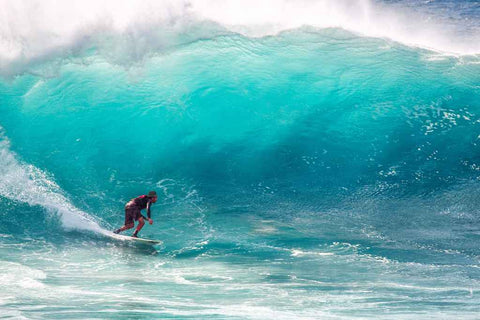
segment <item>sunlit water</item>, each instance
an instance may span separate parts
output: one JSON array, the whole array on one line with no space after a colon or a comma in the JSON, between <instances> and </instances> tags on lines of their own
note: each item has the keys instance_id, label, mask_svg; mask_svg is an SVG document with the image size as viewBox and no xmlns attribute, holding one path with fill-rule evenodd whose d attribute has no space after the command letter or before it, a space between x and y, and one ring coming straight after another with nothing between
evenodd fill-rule
<instances>
[{"instance_id":1,"label":"sunlit water","mask_svg":"<svg viewBox=\"0 0 480 320\"><path fill-rule=\"evenodd\" d=\"M473 1L359 1L354 3L317 1L301 4L281 0L265 4L247 3L255 9L251 15L237 2L199 1L136 5L124 0L108 14L104 10L114 3L33 4L13 1L2 3L0 66L0 280L0 317L16 319L449 319L478 319L480 313L479 140L480 107L479 4ZM139 235L164 241L160 246L142 246L111 239L106 233L123 224L123 206L131 198L155 189L160 196L152 211L154 225L146 225ZM35 13L42 12L36 19L22 19Z\"/></svg>"}]
</instances>

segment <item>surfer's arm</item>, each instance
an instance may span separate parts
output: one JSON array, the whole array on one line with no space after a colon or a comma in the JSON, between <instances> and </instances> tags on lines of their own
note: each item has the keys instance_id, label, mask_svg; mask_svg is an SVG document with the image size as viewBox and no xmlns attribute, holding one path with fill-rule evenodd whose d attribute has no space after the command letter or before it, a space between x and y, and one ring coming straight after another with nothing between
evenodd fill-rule
<instances>
[{"instance_id":1,"label":"surfer's arm","mask_svg":"<svg viewBox=\"0 0 480 320\"><path fill-rule=\"evenodd\" d=\"M147 205L147 217L148 217L147 219L150 225L154 224L153 223L153 220L151 218L151 213L150 208L152 203L150 202L148 202Z\"/></svg>"},{"instance_id":2,"label":"surfer's arm","mask_svg":"<svg viewBox=\"0 0 480 320\"><path fill-rule=\"evenodd\" d=\"M153 220L150 218L146 218L145 216L141 215L141 216L143 219L148 221L151 226L153 224Z\"/></svg>"},{"instance_id":3,"label":"surfer's arm","mask_svg":"<svg viewBox=\"0 0 480 320\"><path fill-rule=\"evenodd\" d=\"M148 220L152 219L151 218L151 213L150 209L151 205L151 202L148 202L147 205L146 209L147 213Z\"/></svg>"}]
</instances>

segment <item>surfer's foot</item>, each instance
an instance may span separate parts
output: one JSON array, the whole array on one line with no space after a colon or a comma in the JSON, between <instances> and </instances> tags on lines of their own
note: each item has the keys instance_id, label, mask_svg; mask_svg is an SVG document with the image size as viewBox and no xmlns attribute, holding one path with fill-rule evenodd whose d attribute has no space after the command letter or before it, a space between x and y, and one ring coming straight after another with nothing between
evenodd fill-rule
<instances>
[{"instance_id":1,"label":"surfer's foot","mask_svg":"<svg viewBox=\"0 0 480 320\"><path fill-rule=\"evenodd\" d=\"M133 237L137 238L138 236L136 231L132 236Z\"/></svg>"},{"instance_id":2,"label":"surfer's foot","mask_svg":"<svg viewBox=\"0 0 480 320\"><path fill-rule=\"evenodd\" d=\"M113 233L118 234L120 233L120 229L117 229L113 231Z\"/></svg>"}]
</instances>

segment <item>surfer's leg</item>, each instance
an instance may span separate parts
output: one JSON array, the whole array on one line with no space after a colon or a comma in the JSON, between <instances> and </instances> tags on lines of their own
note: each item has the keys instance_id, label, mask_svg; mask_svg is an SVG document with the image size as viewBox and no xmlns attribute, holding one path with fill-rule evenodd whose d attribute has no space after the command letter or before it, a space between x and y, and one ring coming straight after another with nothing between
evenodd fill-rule
<instances>
[{"instance_id":1,"label":"surfer's leg","mask_svg":"<svg viewBox=\"0 0 480 320\"><path fill-rule=\"evenodd\" d=\"M138 232L142 229L145 223L144 219L141 216L138 220L139 224L138 224L136 229L133 235L131 236L136 237L137 237Z\"/></svg>"},{"instance_id":2,"label":"surfer's leg","mask_svg":"<svg viewBox=\"0 0 480 320\"><path fill-rule=\"evenodd\" d=\"M136 213L135 211L130 208L125 208L125 221L124 226L114 231L114 233L118 234L119 233L125 230L130 229L134 227L134 217Z\"/></svg>"},{"instance_id":3,"label":"surfer's leg","mask_svg":"<svg viewBox=\"0 0 480 320\"><path fill-rule=\"evenodd\" d=\"M125 225L118 229L113 232L117 234L119 233L125 230L126 230L130 229L134 227L134 223L130 223L132 224Z\"/></svg>"}]
</instances>

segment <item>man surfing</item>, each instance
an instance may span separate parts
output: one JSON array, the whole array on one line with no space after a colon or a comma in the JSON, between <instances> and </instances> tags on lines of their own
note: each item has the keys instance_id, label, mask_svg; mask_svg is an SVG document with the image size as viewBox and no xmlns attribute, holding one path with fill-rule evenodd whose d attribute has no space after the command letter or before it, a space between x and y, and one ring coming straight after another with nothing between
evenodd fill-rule
<instances>
[{"instance_id":1,"label":"man surfing","mask_svg":"<svg viewBox=\"0 0 480 320\"><path fill-rule=\"evenodd\" d=\"M131 200L126 204L125 209L125 224L120 228L113 231L116 235L117 234L125 230L130 229L134 227L134 221L138 221L139 223L132 237L138 237L138 233L143 227L145 223L144 219L147 219L150 225L152 225L153 221L151 218L151 210L150 212L151 205L157 201L157 195L155 191L151 191L146 195L142 195ZM144 217L141 213L143 209L147 209L147 218Z\"/></svg>"}]
</instances>

